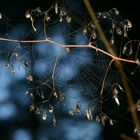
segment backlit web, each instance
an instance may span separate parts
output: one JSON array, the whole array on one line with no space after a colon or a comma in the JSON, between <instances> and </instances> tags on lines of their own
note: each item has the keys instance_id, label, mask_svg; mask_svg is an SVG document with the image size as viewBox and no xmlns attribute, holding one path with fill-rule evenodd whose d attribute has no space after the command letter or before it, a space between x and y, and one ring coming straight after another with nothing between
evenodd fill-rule
<instances>
[{"instance_id":1,"label":"backlit web","mask_svg":"<svg viewBox=\"0 0 140 140\"><path fill-rule=\"evenodd\" d=\"M99 38L95 24L88 19L84 18L85 19L81 25L72 17L70 12L60 3L56 2L47 11L41 11L39 7L33 10L27 11L25 15L27 19L19 20L8 19L4 14L1 23L5 30L1 34L1 38L5 38L19 40L15 42L9 41L1 41L1 46L5 46L5 50L3 54L6 60L6 67L10 69L12 74L16 76L19 70L23 70L25 73L25 78L29 85L29 87L26 94L30 96L32 100L30 107L30 111L35 113L41 115L44 120L48 117L52 118L54 126L56 122L55 113L64 112L72 116L83 116L90 120L95 119L104 125L106 120L112 125L114 121L106 113L106 107L103 105L109 102L116 106L123 102L125 106L127 103L126 97L120 94L124 94L119 75L119 71L112 60L113 58L103 53L108 51L107 50ZM127 33L132 26L130 21L126 19L120 19L119 12L115 7L109 11L97 13L97 17L102 25L106 35L110 41L111 45L117 53L119 57L126 59L132 59L134 64L133 70L127 66L125 68L129 73L134 74L138 71L139 57L139 41L134 40L128 42L129 39ZM44 40L37 42L23 42L20 40ZM120 110L125 114L127 113L126 107ZM130 82L132 87L138 92L132 82ZM97 48L90 48L89 45L96 47ZM107 113L111 110L107 108ZM98 49L104 50L102 52ZM122 115L122 117L126 117Z\"/></svg>"}]
</instances>

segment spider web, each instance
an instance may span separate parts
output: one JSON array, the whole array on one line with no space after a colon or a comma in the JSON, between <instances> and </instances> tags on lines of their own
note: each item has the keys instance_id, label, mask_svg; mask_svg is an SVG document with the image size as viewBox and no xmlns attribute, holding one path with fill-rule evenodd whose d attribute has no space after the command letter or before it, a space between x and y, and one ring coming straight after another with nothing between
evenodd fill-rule
<instances>
[{"instance_id":1,"label":"spider web","mask_svg":"<svg viewBox=\"0 0 140 140\"><path fill-rule=\"evenodd\" d=\"M115 84L120 86L121 84L118 70L113 63L108 67L112 59L108 56L104 54L97 50L86 47L76 47L76 45L86 45L90 43L100 49L106 51L106 49L100 40L97 33L93 22L85 21L82 26L72 20L69 24L64 18L61 23L59 17L58 17L52 13L50 15L51 20L47 22L41 17L34 15L34 25L32 26L30 20L10 20L5 15L3 23L6 23L6 27L7 33L4 32L1 37L5 38L21 40L39 40L50 39L57 43L73 45L74 47L63 48L56 44L48 42L30 43L16 43L2 42L2 45L6 45L7 49L5 53L7 59L12 73L15 74L18 70L15 71L20 64L25 68L25 75L32 74L25 78L29 81L30 88L27 93L33 99L33 103L30 107L30 111L35 110L36 114L41 114L44 118L44 109L51 113L58 108L60 108L65 112L69 112L70 115L78 114L79 115L85 116L86 112L90 106L96 115L100 110L100 99L101 97L100 92L103 87L103 103L110 102L114 101L113 96L113 85ZM112 46L117 52L119 56L126 58L139 58L139 47L139 43L134 40L134 45L138 46L137 48L133 50L132 54L130 55L131 46L133 42L130 42L126 48L124 48L127 38L125 39L119 36L123 24L116 23L115 26L117 30L116 33L114 27L112 30L112 24L114 23L114 19L112 19L110 14L106 21L106 16L111 13L110 11L96 14L100 17L101 23L109 40L113 42ZM121 96L123 97L119 97L121 101L119 102L127 102L125 97ZM17 60L14 59L15 53L15 49L19 56ZM135 90L139 91L133 84L130 80L130 83ZM127 110L123 108L121 111L125 114L127 114ZM132 72L133 70L126 66L125 68ZM37 31L33 32L34 27ZM59 106L58 103L64 107ZM112 112L108 107L107 109ZM93 37L93 31L95 32ZM54 123L55 123L54 117L53 119ZM8 57L8 52L10 53ZM120 117L124 117L123 115Z\"/></svg>"}]
</instances>

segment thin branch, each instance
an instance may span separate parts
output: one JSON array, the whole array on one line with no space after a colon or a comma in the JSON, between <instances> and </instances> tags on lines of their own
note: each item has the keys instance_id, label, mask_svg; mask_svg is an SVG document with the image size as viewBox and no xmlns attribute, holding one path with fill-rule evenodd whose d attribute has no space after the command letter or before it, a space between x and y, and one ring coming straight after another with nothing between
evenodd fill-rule
<instances>
[{"instance_id":1,"label":"thin branch","mask_svg":"<svg viewBox=\"0 0 140 140\"><path fill-rule=\"evenodd\" d=\"M0 38L0 41L14 42L17 43L41 43L46 42L46 43L48 42L59 46L63 48L91 48L104 54L110 57L115 60L122 61L124 62L137 64L137 62L135 60L125 59L118 57L117 56L107 52L101 49L96 47L96 46L91 45L91 43L87 44L79 45L72 45L62 44L57 42L50 39L42 40L16 40L4 38Z\"/></svg>"}]
</instances>

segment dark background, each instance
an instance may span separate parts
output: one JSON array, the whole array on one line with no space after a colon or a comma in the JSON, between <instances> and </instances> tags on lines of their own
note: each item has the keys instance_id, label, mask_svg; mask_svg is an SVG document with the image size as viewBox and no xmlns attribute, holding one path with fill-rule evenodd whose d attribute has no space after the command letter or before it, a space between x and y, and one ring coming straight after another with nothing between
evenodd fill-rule
<instances>
[{"instance_id":1,"label":"dark background","mask_svg":"<svg viewBox=\"0 0 140 140\"><path fill-rule=\"evenodd\" d=\"M30 140L30 136L34 140L57 140L61 139L70 140L89 140L93 138L95 139L116 140L120 140L120 134L123 133L133 136L133 125L131 121L128 121L131 119L130 114L126 114L126 116L122 118L120 113L118 116L117 114L120 111L116 110L116 114L114 114L112 116L117 118L118 122L115 126L111 127L110 126L106 126L101 133L89 137L85 135L92 135L97 129L93 126L100 127L96 124L92 124L86 121L78 120L78 119L71 121L68 117L63 117L64 121L54 128L49 124L41 120L37 117L29 113L28 109L29 101L28 97L23 97L26 95L22 94L22 96L17 93L14 97L12 94L12 99L17 105L18 110L16 114L8 120L2 118L0 121L0 140ZM127 18L132 22L133 26L132 30L129 33L129 37L132 39L139 39L140 35L140 28L139 7L138 1L118 0L91 0L91 4L96 12L102 11L106 11L114 7L118 8L122 17ZM35 8L39 6L42 9L47 9L52 4L52 0L0 0L0 11L4 14L11 19L23 19L25 14L26 10ZM70 10L73 16L80 19L80 15L85 14L86 16L87 12L83 4L82 0L65 0L64 3ZM7 80L10 78L12 83L9 85L9 89L13 92L18 82L18 87L17 91L19 94L21 86L24 88L23 92L27 89L22 85L26 85L24 80L19 81L15 81L15 79L8 77ZM135 86L139 89L139 75L130 78ZM83 138L80 134L80 131L86 132ZM85 129L86 126L88 131L89 128L89 132L88 133ZM65 124L70 125L68 129ZM136 101L138 97L134 96ZM66 132L67 134L69 130L69 134L65 135ZM1 93L5 91L0 90ZM89 124L87 127L85 123ZM133 89L132 87L132 91L136 91ZM4 71L5 69L0 68ZM0 74L3 75L2 71ZM28 129L30 132L29 134ZM19 132L18 130L19 127ZM102 135L100 136L97 135Z\"/></svg>"}]
</instances>

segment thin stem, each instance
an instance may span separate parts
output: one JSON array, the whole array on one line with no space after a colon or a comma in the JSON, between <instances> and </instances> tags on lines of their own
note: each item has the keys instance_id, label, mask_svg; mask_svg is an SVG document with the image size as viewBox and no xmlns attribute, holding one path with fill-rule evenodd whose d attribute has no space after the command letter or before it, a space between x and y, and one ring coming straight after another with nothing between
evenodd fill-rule
<instances>
[{"instance_id":1,"label":"thin stem","mask_svg":"<svg viewBox=\"0 0 140 140\"><path fill-rule=\"evenodd\" d=\"M50 39L44 40L16 40L5 38L0 38L0 41L14 42L17 43L41 43L46 42L46 43L48 42L59 46L63 48L91 48L104 54L110 57L115 60L122 61L124 62L137 64L137 62L135 60L125 59L118 57L99 48L98 48L95 46L91 45L91 44L90 42L87 46L87 44L79 45L73 45L75 44L71 45L63 44L57 42Z\"/></svg>"},{"instance_id":2,"label":"thin stem","mask_svg":"<svg viewBox=\"0 0 140 140\"><path fill-rule=\"evenodd\" d=\"M114 60L113 58L108 65L104 76L102 85L100 93L101 99L101 113L102 111L102 106L103 100L102 102L103 98L103 92L104 88L107 75L110 67Z\"/></svg>"}]
</instances>

